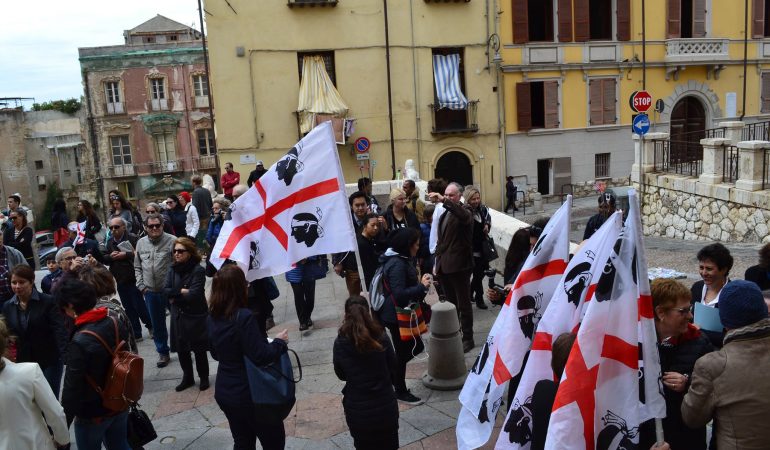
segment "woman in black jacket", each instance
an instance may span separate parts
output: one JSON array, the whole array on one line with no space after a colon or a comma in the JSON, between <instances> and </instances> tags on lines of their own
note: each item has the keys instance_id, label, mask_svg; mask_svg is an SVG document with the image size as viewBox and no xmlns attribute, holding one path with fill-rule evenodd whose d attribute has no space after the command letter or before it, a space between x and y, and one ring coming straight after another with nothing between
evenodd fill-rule
<instances>
[{"instance_id":1,"label":"woman in black jacket","mask_svg":"<svg viewBox=\"0 0 770 450\"><path fill-rule=\"evenodd\" d=\"M35 262L32 244L34 237L33 229L28 225L26 212L19 207L16 211L12 211L9 215L9 219L12 223L12 227L6 228L3 234L3 241L4 245L15 248L21 252L30 267L35 268Z\"/></svg>"},{"instance_id":2,"label":"woman in black jacket","mask_svg":"<svg viewBox=\"0 0 770 450\"><path fill-rule=\"evenodd\" d=\"M174 232L173 234L178 237L186 237L186 213L184 209L181 205L177 196L173 194L168 196L165 202L166 207L163 211L163 215L170 224Z\"/></svg>"},{"instance_id":3,"label":"woman in black jacket","mask_svg":"<svg viewBox=\"0 0 770 450\"><path fill-rule=\"evenodd\" d=\"M472 245L473 247L473 268L471 286L471 293L478 308L483 310L488 308L484 301L484 289L482 284L484 276L484 271L489 267L488 262L484 257L482 247L484 242L488 237L489 230L491 229L491 216L486 206L481 203L480 191L473 186L466 188L463 194L466 204L470 205L473 211Z\"/></svg>"},{"instance_id":4,"label":"woman in black jacket","mask_svg":"<svg viewBox=\"0 0 770 450\"><path fill-rule=\"evenodd\" d=\"M407 207L406 194L401 188L394 188L390 194L391 203L388 207L384 215L387 225L387 232L392 233L397 229L409 227L420 231L419 221L416 215Z\"/></svg>"},{"instance_id":5,"label":"woman in black jacket","mask_svg":"<svg viewBox=\"0 0 770 450\"><path fill-rule=\"evenodd\" d=\"M747 281L751 281L757 284L762 291L770 289L770 243L763 246L759 251L759 264L748 268L745 273L744 278Z\"/></svg>"},{"instance_id":6,"label":"woman in black jacket","mask_svg":"<svg viewBox=\"0 0 770 450\"><path fill-rule=\"evenodd\" d=\"M206 333L207 327L208 307L205 297L205 269L200 265L201 259L195 244L191 239L185 237L175 240L173 251L174 262L167 274L163 292L171 306L170 339L171 351L176 351L183 371L182 382L174 389L178 392L194 385L191 352L195 355L196 367L200 381L199 387L201 391L209 389L209 368L207 358L208 337Z\"/></svg>"},{"instance_id":7,"label":"woman in black jacket","mask_svg":"<svg viewBox=\"0 0 770 450\"><path fill-rule=\"evenodd\" d=\"M383 256L383 273L385 285L385 292L388 297L377 314L378 318L390 332L397 359L396 373L393 379L397 399L408 404L417 405L422 403L421 399L415 396L407 389L405 379L407 363L424 349L424 345L419 338L406 341L400 339L399 327L396 315L395 305L403 309L414 303L419 304L425 297L432 280L430 275L424 274L419 281L414 262L414 258L418 250L420 234L418 230L411 228L397 229L390 239L390 246Z\"/></svg>"},{"instance_id":8,"label":"woman in black jacket","mask_svg":"<svg viewBox=\"0 0 770 450\"><path fill-rule=\"evenodd\" d=\"M17 362L37 362L57 398L60 390L65 350L69 340L64 325L64 318L52 297L37 291L34 286L35 272L28 266L15 266L11 272L10 280L14 296L4 304L2 311L11 334L16 336Z\"/></svg>"},{"instance_id":9,"label":"woman in black jacket","mask_svg":"<svg viewBox=\"0 0 770 450\"><path fill-rule=\"evenodd\" d=\"M236 449L254 449L258 437L263 450L283 449L285 444L285 432L282 416L272 409L263 406L257 407L252 402L244 358L249 358L256 366L263 366L276 361L287 351L288 333L284 328L269 344L255 317L246 305L248 283L242 270L237 266L229 264L222 267L213 278L209 310L208 331L211 355L219 361L214 395L217 403L227 417Z\"/></svg>"},{"instance_id":10,"label":"woman in black jacket","mask_svg":"<svg viewBox=\"0 0 770 450\"><path fill-rule=\"evenodd\" d=\"M93 207L89 201L85 200L80 200L78 203L78 211L77 222L81 223L86 221L85 236L88 239L96 240L96 234L102 229L102 225Z\"/></svg>"},{"instance_id":11,"label":"woman in black jacket","mask_svg":"<svg viewBox=\"0 0 770 450\"><path fill-rule=\"evenodd\" d=\"M345 315L333 348L333 362L336 376L347 383L343 389L343 406L347 423L356 449L397 449L399 444L398 435L398 425L399 411L391 380L396 366L396 359L391 343L382 327L370 317L367 300L359 296L352 296L345 301Z\"/></svg>"}]
</instances>

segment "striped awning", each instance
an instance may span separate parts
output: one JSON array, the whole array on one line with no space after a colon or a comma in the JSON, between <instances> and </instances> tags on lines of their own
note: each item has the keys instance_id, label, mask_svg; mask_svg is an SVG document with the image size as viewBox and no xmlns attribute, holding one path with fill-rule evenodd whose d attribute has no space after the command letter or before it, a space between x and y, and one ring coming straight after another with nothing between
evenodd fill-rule
<instances>
[{"instance_id":1,"label":"striped awning","mask_svg":"<svg viewBox=\"0 0 770 450\"><path fill-rule=\"evenodd\" d=\"M462 110L467 109L468 101L461 91L459 69L460 55L456 53L445 55L433 55L433 59L434 77L439 106L441 108L447 108L455 110Z\"/></svg>"},{"instance_id":2,"label":"striped awning","mask_svg":"<svg viewBox=\"0 0 770 450\"><path fill-rule=\"evenodd\" d=\"M324 61L322 57L318 55L303 57L302 77L300 85L298 110L300 123L300 129L302 133L308 133L314 126L314 114L327 114L343 118L347 114L348 108L326 72Z\"/></svg>"}]
</instances>

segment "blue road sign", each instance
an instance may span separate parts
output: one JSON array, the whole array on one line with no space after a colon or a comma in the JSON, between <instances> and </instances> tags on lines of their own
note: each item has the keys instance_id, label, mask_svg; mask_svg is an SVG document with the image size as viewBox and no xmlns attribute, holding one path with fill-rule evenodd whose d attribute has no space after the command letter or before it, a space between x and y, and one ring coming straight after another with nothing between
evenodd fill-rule
<instances>
[{"instance_id":1,"label":"blue road sign","mask_svg":"<svg viewBox=\"0 0 770 450\"><path fill-rule=\"evenodd\" d=\"M633 118L632 128L633 132L639 135L643 135L649 132L650 126L650 122L649 118L647 114L638 114Z\"/></svg>"},{"instance_id":2,"label":"blue road sign","mask_svg":"<svg viewBox=\"0 0 770 450\"><path fill-rule=\"evenodd\" d=\"M368 152L368 151L370 147L370 142L368 138L364 137L361 137L356 140L354 144L355 148L358 153L363 153Z\"/></svg>"}]
</instances>

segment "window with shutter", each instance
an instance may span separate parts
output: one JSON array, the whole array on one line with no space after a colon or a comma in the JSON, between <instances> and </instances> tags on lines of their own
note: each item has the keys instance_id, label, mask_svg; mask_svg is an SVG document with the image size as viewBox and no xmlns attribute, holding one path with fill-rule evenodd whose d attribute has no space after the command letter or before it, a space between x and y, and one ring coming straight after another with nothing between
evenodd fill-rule
<instances>
[{"instance_id":1,"label":"window with shutter","mask_svg":"<svg viewBox=\"0 0 770 450\"><path fill-rule=\"evenodd\" d=\"M612 0L589 0L589 31L591 40L612 40L612 17L613 15Z\"/></svg>"},{"instance_id":2,"label":"window with shutter","mask_svg":"<svg viewBox=\"0 0 770 450\"><path fill-rule=\"evenodd\" d=\"M553 29L553 4L552 0L528 0L528 37L530 42L551 42L554 40Z\"/></svg>"},{"instance_id":3,"label":"window with shutter","mask_svg":"<svg viewBox=\"0 0 770 450\"><path fill-rule=\"evenodd\" d=\"M559 42L570 42L573 40L572 21L572 0L558 0L558 38Z\"/></svg>"},{"instance_id":4,"label":"window with shutter","mask_svg":"<svg viewBox=\"0 0 770 450\"><path fill-rule=\"evenodd\" d=\"M617 0L617 41L629 41L631 37L630 4L630 0Z\"/></svg>"},{"instance_id":5,"label":"window with shutter","mask_svg":"<svg viewBox=\"0 0 770 450\"><path fill-rule=\"evenodd\" d=\"M589 80L589 111L590 109L589 125L594 126L601 125L603 121L602 87L602 80L598 79Z\"/></svg>"},{"instance_id":6,"label":"window with shutter","mask_svg":"<svg viewBox=\"0 0 770 450\"><path fill-rule=\"evenodd\" d=\"M766 4L769 0L752 0L752 38L762 38L767 36L766 29L765 12L766 14Z\"/></svg>"},{"instance_id":7,"label":"window with shutter","mask_svg":"<svg viewBox=\"0 0 770 450\"><path fill-rule=\"evenodd\" d=\"M548 81L543 83L544 97L544 128L551 129L559 128L559 113L558 90L558 81Z\"/></svg>"},{"instance_id":8,"label":"window with shutter","mask_svg":"<svg viewBox=\"0 0 770 450\"><path fill-rule=\"evenodd\" d=\"M616 124L616 79L603 79L602 83L603 99L602 97L603 109L603 125Z\"/></svg>"},{"instance_id":9,"label":"window with shutter","mask_svg":"<svg viewBox=\"0 0 770 450\"><path fill-rule=\"evenodd\" d=\"M512 0L513 30L513 39L514 43L519 44L528 42L529 35L528 24L529 19L528 16L528 0Z\"/></svg>"},{"instance_id":10,"label":"window with shutter","mask_svg":"<svg viewBox=\"0 0 770 450\"><path fill-rule=\"evenodd\" d=\"M760 113L770 113L770 72L765 72L767 73L762 73L761 80L761 106Z\"/></svg>"},{"instance_id":11,"label":"window with shutter","mask_svg":"<svg viewBox=\"0 0 770 450\"><path fill-rule=\"evenodd\" d=\"M692 24L692 37L697 38L702 37L706 37L706 0L692 0L693 4L692 17L693 17Z\"/></svg>"},{"instance_id":12,"label":"window with shutter","mask_svg":"<svg viewBox=\"0 0 770 450\"><path fill-rule=\"evenodd\" d=\"M525 131L532 129L531 106L531 102L530 83L516 83L517 120L518 124L518 130Z\"/></svg>"},{"instance_id":13,"label":"window with shutter","mask_svg":"<svg viewBox=\"0 0 770 450\"><path fill-rule=\"evenodd\" d=\"M681 0L667 0L667 38L671 39L674 38L679 38L681 34Z\"/></svg>"},{"instance_id":14,"label":"window with shutter","mask_svg":"<svg viewBox=\"0 0 770 450\"><path fill-rule=\"evenodd\" d=\"M574 0L575 42L585 42L590 39L589 16L589 0Z\"/></svg>"},{"instance_id":15,"label":"window with shutter","mask_svg":"<svg viewBox=\"0 0 770 450\"><path fill-rule=\"evenodd\" d=\"M616 99L616 80L611 77L606 79L593 79L589 81L589 126L608 125L617 124Z\"/></svg>"}]
</instances>

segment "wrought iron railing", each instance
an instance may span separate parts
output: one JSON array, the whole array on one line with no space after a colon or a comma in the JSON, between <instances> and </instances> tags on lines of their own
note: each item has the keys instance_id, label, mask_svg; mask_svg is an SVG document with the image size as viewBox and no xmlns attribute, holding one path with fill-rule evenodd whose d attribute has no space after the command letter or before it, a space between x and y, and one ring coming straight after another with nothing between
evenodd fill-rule
<instances>
[{"instance_id":1,"label":"wrought iron railing","mask_svg":"<svg viewBox=\"0 0 770 450\"><path fill-rule=\"evenodd\" d=\"M742 134L741 141L762 140L766 141L770 140L770 121L766 121L764 122L759 122L746 125L744 127L742 130Z\"/></svg>"},{"instance_id":2,"label":"wrought iron railing","mask_svg":"<svg viewBox=\"0 0 770 450\"><path fill-rule=\"evenodd\" d=\"M770 187L770 149L764 149L763 156L762 184L762 191Z\"/></svg>"},{"instance_id":3,"label":"wrought iron railing","mask_svg":"<svg viewBox=\"0 0 770 450\"><path fill-rule=\"evenodd\" d=\"M468 101L467 107L462 110L454 110L447 108L442 108L436 104L430 104L429 107L432 113L433 124L432 133L437 134L470 133L474 133L478 131L477 109L479 100Z\"/></svg>"},{"instance_id":4,"label":"wrought iron railing","mask_svg":"<svg viewBox=\"0 0 770 450\"><path fill-rule=\"evenodd\" d=\"M693 176L698 176L702 173L703 157L702 147L698 147L699 151L693 146L685 146L672 149L672 142L665 140L653 140L654 155L653 158L654 170L660 172L671 172L684 175Z\"/></svg>"},{"instance_id":5,"label":"wrought iron railing","mask_svg":"<svg viewBox=\"0 0 770 450\"><path fill-rule=\"evenodd\" d=\"M338 2L337 0L288 0L288 6L291 7L298 6L302 7L307 6L336 6Z\"/></svg>"},{"instance_id":6,"label":"wrought iron railing","mask_svg":"<svg viewBox=\"0 0 770 450\"><path fill-rule=\"evenodd\" d=\"M723 154L723 166L722 181L725 183L734 183L738 179L739 153L738 147L734 146L725 146Z\"/></svg>"}]
</instances>

